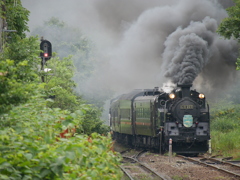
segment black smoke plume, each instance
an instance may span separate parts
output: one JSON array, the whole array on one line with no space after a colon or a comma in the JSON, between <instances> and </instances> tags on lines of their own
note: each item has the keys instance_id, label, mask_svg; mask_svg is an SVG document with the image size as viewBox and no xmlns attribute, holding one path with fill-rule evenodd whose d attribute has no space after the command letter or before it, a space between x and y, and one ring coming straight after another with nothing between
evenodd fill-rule
<instances>
[{"instance_id":1,"label":"black smoke plume","mask_svg":"<svg viewBox=\"0 0 240 180\"><path fill-rule=\"evenodd\" d=\"M167 66L162 68L166 70L165 77L171 79L173 83L178 84L192 84L195 79L205 66L208 62L211 55L211 49L212 43L215 37L215 33L217 26L216 20L207 17L201 22L191 22L190 25L185 28L184 29L180 27L175 31L171 34L168 37L164 44L166 47L163 54L163 60Z\"/></svg>"}]
</instances>

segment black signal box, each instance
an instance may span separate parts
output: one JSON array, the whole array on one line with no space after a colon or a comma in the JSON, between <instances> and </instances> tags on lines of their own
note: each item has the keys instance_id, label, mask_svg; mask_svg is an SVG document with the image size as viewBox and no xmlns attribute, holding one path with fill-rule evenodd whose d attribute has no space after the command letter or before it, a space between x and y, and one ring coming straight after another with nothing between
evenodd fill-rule
<instances>
[{"instance_id":1,"label":"black signal box","mask_svg":"<svg viewBox=\"0 0 240 180\"><path fill-rule=\"evenodd\" d=\"M52 53L52 46L50 42L46 40L42 40L40 44L40 49L44 52L40 52L40 57L46 61L51 59Z\"/></svg>"}]
</instances>

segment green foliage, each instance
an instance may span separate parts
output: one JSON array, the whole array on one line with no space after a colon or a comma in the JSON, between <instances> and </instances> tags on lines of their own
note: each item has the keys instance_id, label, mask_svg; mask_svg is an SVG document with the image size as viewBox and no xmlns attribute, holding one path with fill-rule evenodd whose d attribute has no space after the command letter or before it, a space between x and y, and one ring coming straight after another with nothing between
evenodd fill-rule
<instances>
[{"instance_id":1,"label":"green foliage","mask_svg":"<svg viewBox=\"0 0 240 180\"><path fill-rule=\"evenodd\" d=\"M38 93L41 89L41 85L37 84L38 79L37 70L37 64L39 60L38 55L39 52L37 48L37 39L33 37L28 38L23 39L17 38L18 41L12 43L5 47L1 57L0 58L0 81L1 85L0 92L0 114L8 111L13 106L27 101L31 95Z\"/></svg>"},{"instance_id":2,"label":"green foliage","mask_svg":"<svg viewBox=\"0 0 240 180\"><path fill-rule=\"evenodd\" d=\"M108 129L99 118L100 114L99 110L90 105L84 104L83 100L73 92L75 84L72 78L74 74L74 68L71 57L65 58L61 60L57 58L52 58L45 67L51 67L53 71L47 72L38 71L40 63L39 52L39 43L35 37L25 38L23 32L25 27L24 20L27 20L28 13L26 12L24 17L20 17L22 12L16 8L19 3L13 5L13 1L8 0L5 5L9 8L9 12L15 8L15 12L10 17L6 16L7 20L12 20L12 27L18 28L19 32L6 44L0 58L0 84L1 82L0 97L0 179L6 180L15 179L67 179L120 179L122 175L118 167L119 163L119 158L111 149L112 144L110 136L101 136L96 133L107 134ZM40 76L45 75L46 83L40 83ZM55 99L47 99L49 95L55 96Z\"/></svg>"},{"instance_id":3,"label":"green foliage","mask_svg":"<svg viewBox=\"0 0 240 180\"><path fill-rule=\"evenodd\" d=\"M235 3L235 5L231 7L227 8L227 11L229 16L222 20L222 21L218 28L217 33L218 33L222 36L228 39L233 38L234 38L240 42L240 22L240 0L233 0ZM240 68L240 59L238 58L236 63L237 67L236 69L239 70Z\"/></svg>"},{"instance_id":4,"label":"green foliage","mask_svg":"<svg viewBox=\"0 0 240 180\"><path fill-rule=\"evenodd\" d=\"M75 71L73 79L76 83L75 91L76 91L89 103L94 104L99 108L103 107L105 101L111 97L109 96L113 93L106 87L99 87L96 83L96 73L97 69L101 66L108 66L99 61L100 56L96 55L97 51L93 42L80 31L82 30L69 26L65 23L57 18L53 17L48 20L40 27L33 30L32 34L42 36L50 41L51 41L54 50L58 55L61 59L70 55L72 60L75 67ZM97 90L98 93L96 93L96 88ZM50 65L50 62L47 64Z\"/></svg>"},{"instance_id":5,"label":"green foliage","mask_svg":"<svg viewBox=\"0 0 240 180\"><path fill-rule=\"evenodd\" d=\"M74 86L75 88L75 83L72 79L74 72L74 67L71 57L65 58L64 57L61 61L59 58L53 58L47 62L47 66L44 67L49 68L52 70L44 74L46 83L45 88L47 96L55 96L54 101L47 104L51 107L53 108L56 107L63 109L67 109L71 111L74 111L78 109L80 104L81 100L73 91Z\"/></svg>"},{"instance_id":6,"label":"green foliage","mask_svg":"<svg viewBox=\"0 0 240 180\"><path fill-rule=\"evenodd\" d=\"M36 66L37 61L39 60L38 55L39 51L38 48L37 39L33 37L26 38L24 33L28 30L27 23L28 19L29 11L22 7L20 0L6 0L1 2L1 9L0 13L2 18L7 22L8 26L8 30L16 30L16 33L3 33L3 39L6 39L6 37L11 37L11 42L9 38L3 46L3 51L0 57L0 81L1 85L0 92L0 114L4 113L11 109L11 107L27 101L31 95L36 94L41 88L36 82L38 78Z\"/></svg>"},{"instance_id":7,"label":"green foliage","mask_svg":"<svg viewBox=\"0 0 240 180\"><path fill-rule=\"evenodd\" d=\"M80 135L76 135L65 139L59 137L60 132L61 132L67 128L71 129L76 128L78 132L82 130L82 120L85 112L80 110L74 113L65 110L46 108L46 101L41 98L36 98L27 103L14 108L7 114L0 119L0 158L0 179L80 179L120 179L121 173L118 167L119 163L119 159L114 152L111 151L111 140L110 136L105 137L94 133L90 136Z\"/></svg>"},{"instance_id":8,"label":"green foliage","mask_svg":"<svg viewBox=\"0 0 240 180\"><path fill-rule=\"evenodd\" d=\"M94 52L93 48L94 46L90 39L85 36L80 30L76 28L70 27L65 23L57 18L53 17L46 21L42 26L35 29L31 34L42 36L50 40L54 46L54 51L57 52L58 56L61 58L71 55L76 68L76 72L75 77L79 83L83 82L91 76L94 70L94 65L96 61L94 57Z\"/></svg>"},{"instance_id":9,"label":"green foliage","mask_svg":"<svg viewBox=\"0 0 240 180\"><path fill-rule=\"evenodd\" d=\"M76 28L70 27L64 22L59 20L58 18L53 17L48 20L49 21L44 22L43 26L35 28L32 33L34 35L39 35L37 36L43 37L51 41L54 46L54 51L57 52L58 56L61 58L66 57L70 55L73 55L75 63L78 63L78 68L81 68L77 70L79 70L87 72L86 69L90 73L91 70L93 70L93 66L92 65L93 59L90 58L90 53L93 53L92 48L93 48L93 44L80 30Z\"/></svg>"},{"instance_id":10,"label":"green foliage","mask_svg":"<svg viewBox=\"0 0 240 180\"><path fill-rule=\"evenodd\" d=\"M40 63L39 52L40 54L39 46L39 42L37 37L32 37L32 36L28 38L24 38L16 37L16 41L13 42L8 44L4 47L4 51L2 57L6 59L6 58L14 60L17 62L23 61L24 60L28 61L30 67Z\"/></svg>"},{"instance_id":11,"label":"green foliage","mask_svg":"<svg viewBox=\"0 0 240 180\"><path fill-rule=\"evenodd\" d=\"M223 101L217 103L220 104L216 107L212 106L211 128L211 132L212 146L215 154L221 153L226 156L232 155L235 158L239 158L240 154L239 153L237 154L239 148L240 136L240 115L239 117L240 109L240 105L236 105L227 103Z\"/></svg>"},{"instance_id":12,"label":"green foliage","mask_svg":"<svg viewBox=\"0 0 240 180\"><path fill-rule=\"evenodd\" d=\"M238 123L235 122L230 120L230 122L228 118L222 117L223 118L218 118L213 121L212 122L213 131L214 130L221 132L229 132L233 130Z\"/></svg>"},{"instance_id":13,"label":"green foliage","mask_svg":"<svg viewBox=\"0 0 240 180\"><path fill-rule=\"evenodd\" d=\"M27 24L29 12L21 6L21 0L7 0L5 1L1 1L1 17L6 21L8 25L8 29L13 30L17 30L17 33L9 33L3 34L3 38L11 36L11 42L9 39L3 46L3 51L0 57L0 81L1 85L0 94L0 114L4 113L11 109L11 107L27 101L31 95L37 94L41 90L41 86L35 83L38 79L37 70L37 61L39 61L38 54L39 56L39 46L37 42L37 38L33 37L28 38L24 38L25 36L24 32L28 30Z\"/></svg>"},{"instance_id":14,"label":"green foliage","mask_svg":"<svg viewBox=\"0 0 240 180\"><path fill-rule=\"evenodd\" d=\"M240 70L240 58L237 58L237 59L236 66L237 64L236 70Z\"/></svg>"},{"instance_id":15,"label":"green foliage","mask_svg":"<svg viewBox=\"0 0 240 180\"><path fill-rule=\"evenodd\" d=\"M70 57L61 59L57 58L54 58L49 61L48 62L46 67L50 68L52 70L44 74L46 81L45 89L47 97L51 96L55 98L51 101L48 101L47 106L53 108L59 108L67 110L73 112L80 109L84 112L83 119L83 133L90 135L93 131L101 134L106 134L110 129L105 125L103 123L100 119L101 113L98 108L97 108L92 105L87 105L82 98L78 96L74 93L73 88L75 87L75 83L72 79L74 72L74 68L73 63Z\"/></svg>"},{"instance_id":16,"label":"green foliage","mask_svg":"<svg viewBox=\"0 0 240 180\"><path fill-rule=\"evenodd\" d=\"M105 134L110 131L109 126L105 125L101 119L99 118L101 114L100 110L97 108L95 108L91 105L87 105L83 104L85 105L81 105L81 109L84 113L83 120L83 124L82 124L84 131L85 134L91 134L93 132L98 132L100 134Z\"/></svg>"},{"instance_id":17,"label":"green foliage","mask_svg":"<svg viewBox=\"0 0 240 180\"><path fill-rule=\"evenodd\" d=\"M83 123L83 133L90 135L93 131L101 134L105 134L109 131L109 127L103 124L103 121L100 120L101 113L100 110L92 105L87 105L83 99L74 92L75 83L72 79L75 69L72 61L71 56L68 57L61 60L58 58L53 58L47 62L47 66L46 67L52 70L44 74L46 82L45 89L48 98L50 96L55 98L47 103L48 107L55 108L59 108L67 110L73 112L79 109L84 110Z\"/></svg>"},{"instance_id":18,"label":"green foliage","mask_svg":"<svg viewBox=\"0 0 240 180\"><path fill-rule=\"evenodd\" d=\"M2 7L4 7L5 11L2 10L1 13L1 17L5 19L8 25L8 30L15 30L18 32L14 33L7 33L6 36L11 36L11 41L14 40L15 42L15 38L20 37L20 38L24 38L26 37L25 32L29 30L27 25L29 13L30 13L28 10L23 7L20 0L7 0L0 3L2 3ZM10 41L10 39L7 40Z\"/></svg>"},{"instance_id":19,"label":"green foliage","mask_svg":"<svg viewBox=\"0 0 240 180\"><path fill-rule=\"evenodd\" d=\"M235 149L239 149L239 143L238 143L240 140L240 134L239 129L236 129L234 128L230 131L224 132L224 131L222 132L218 130L213 130L212 133L212 146L215 152L220 152L224 154L224 155L231 154L232 151L233 153Z\"/></svg>"},{"instance_id":20,"label":"green foliage","mask_svg":"<svg viewBox=\"0 0 240 180\"><path fill-rule=\"evenodd\" d=\"M240 0L232 0L235 2L235 6L234 6L227 8L227 10L229 17L223 19L217 31L219 34L228 39L231 39L229 38L233 37L238 40L239 40L240 34L239 36L240 29L240 25L239 27L240 21Z\"/></svg>"},{"instance_id":21,"label":"green foliage","mask_svg":"<svg viewBox=\"0 0 240 180\"><path fill-rule=\"evenodd\" d=\"M171 177L173 178L171 179L176 180L180 180L189 179L188 175L183 175L183 177L181 176L176 175Z\"/></svg>"}]
</instances>

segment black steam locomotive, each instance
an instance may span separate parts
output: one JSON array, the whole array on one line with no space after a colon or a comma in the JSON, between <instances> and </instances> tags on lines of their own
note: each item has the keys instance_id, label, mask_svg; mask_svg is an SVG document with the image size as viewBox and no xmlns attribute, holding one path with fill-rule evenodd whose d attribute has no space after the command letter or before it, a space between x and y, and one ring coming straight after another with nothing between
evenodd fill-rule
<instances>
[{"instance_id":1,"label":"black steam locomotive","mask_svg":"<svg viewBox=\"0 0 240 180\"><path fill-rule=\"evenodd\" d=\"M114 140L115 139L119 142L131 145L136 147L140 147L150 149L156 149L162 153L168 150L169 143L169 139L172 139L172 151L179 154L192 154L205 153L208 149L208 141L210 138L210 125L209 106L207 103L203 94L199 93L195 90L190 90L192 85L178 85L170 94L158 89L135 90L127 94L124 94L116 98L111 100L110 111L110 125Z\"/></svg>"}]
</instances>

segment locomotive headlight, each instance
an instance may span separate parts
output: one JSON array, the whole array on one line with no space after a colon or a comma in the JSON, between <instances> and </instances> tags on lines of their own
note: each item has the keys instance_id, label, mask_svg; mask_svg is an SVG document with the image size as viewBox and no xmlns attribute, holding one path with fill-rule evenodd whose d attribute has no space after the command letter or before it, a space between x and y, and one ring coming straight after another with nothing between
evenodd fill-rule
<instances>
[{"instance_id":1,"label":"locomotive headlight","mask_svg":"<svg viewBox=\"0 0 240 180\"><path fill-rule=\"evenodd\" d=\"M175 94L171 93L170 95L169 93L169 98L172 99L176 98L175 97Z\"/></svg>"},{"instance_id":2,"label":"locomotive headlight","mask_svg":"<svg viewBox=\"0 0 240 180\"><path fill-rule=\"evenodd\" d=\"M204 94L199 94L199 98L202 99L205 97Z\"/></svg>"}]
</instances>

